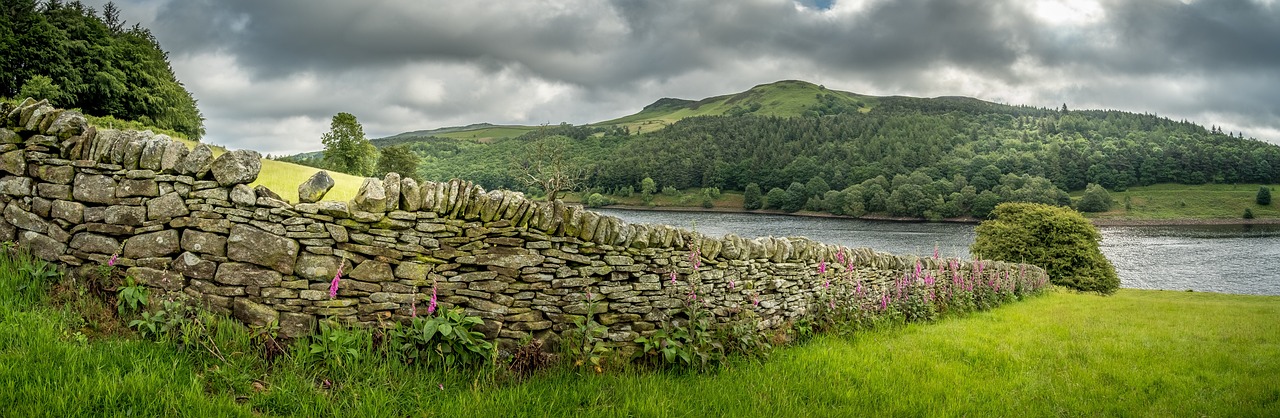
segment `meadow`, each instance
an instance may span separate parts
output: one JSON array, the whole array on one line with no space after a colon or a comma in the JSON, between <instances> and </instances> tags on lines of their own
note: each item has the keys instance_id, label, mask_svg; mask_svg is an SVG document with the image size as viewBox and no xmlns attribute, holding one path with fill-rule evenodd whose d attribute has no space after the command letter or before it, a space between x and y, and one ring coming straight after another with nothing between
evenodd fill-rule
<instances>
[{"instance_id":1,"label":"meadow","mask_svg":"<svg viewBox=\"0 0 1280 418\"><path fill-rule=\"evenodd\" d=\"M1247 184L1208 184L1202 185L1158 184L1150 186L1131 187L1124 191L1109 192L1114 203L1110 211L1086 215L1092 219L1147 219L1159 220L1182 219L1241 219L1245 209L1250 209L1256 218L1280 218L1280 199L1274 199L1270 205L1264 206L1256 204L1255 200L1260 186L1275 187L1271 185ZM1080 192L1071 194L1078 198Z\"/></svg>"},{"instance_id":2,"label":"meadow","mask_svg":"<svg viewBox=\"0 0 1280 418\"><path fill-rule=\"evenodd\" d=\"M198 343L153 342L121 326L110 302L94 302L94 288L51 273L39 262L7 255L0 258L0 409L8 416L556 416L911 416L934 415L1013 416L1277 416L1280 412L1280 355L1280 297L1127 290L1108 296L1058 291L984 312L944 318L935 322L823 335L775 349L764 359L737 358L709 373L657 370L616 361L601 374L563 364L522 378L501 364L448 372L366 356L339 369L327 371L303 360L306 345L296 343L269 362L251 331L228 319L215 320Z\"/></svg>"}]
</instances>

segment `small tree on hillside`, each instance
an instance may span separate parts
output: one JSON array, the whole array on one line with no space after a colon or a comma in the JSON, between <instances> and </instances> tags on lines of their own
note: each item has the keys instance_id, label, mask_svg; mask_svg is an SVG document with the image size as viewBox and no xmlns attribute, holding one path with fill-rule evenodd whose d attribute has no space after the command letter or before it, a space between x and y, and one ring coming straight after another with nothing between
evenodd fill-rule
<instances>
[{"instance_id":1,"label":"small tree on hillside","mask_svg":"<svg viewBox=\"0 0 1280 418\"><path fill-rule=\"evenodd\" d=\"M416 171L420 163L420 157L411 150L407 144L400 144L383 149L378 160L375 176L382 177L391 172L395 172L407 177L417 180L422 180Z\"/></svg>"},{"instance_id":2,"label":"small tree on hillside","mask_svg":"<svg viewBox=\"0 0 1280 418\"><path fill-rule=\"evenodd\" d=\"M970 251L977 257L1014 262L1032 263L1045 269L1052 283L1079 290L1109 294L1115 292L1120 284L1113 266L1099 250L1101 236L1097 229L1078 212L1068 208L1032 203L1001 203L992 213L993 218L983 222L976 228L976 239Z\"/></svg>"},{"instance_id":3,"label":"small tree on hillside","mask_svg":"<svg viewBox=\"0 0 1280 418\"><path fill-rule=\"evenodd\" d=\"M762 191L760 187L757 183L749 183L746 187L744 193L744 200L743 207L747 210L755 210L763 208Z\"/></svg>"},{"instance_id":4,"label":"small tree on hillside","mask_svg":"<svg viewBox=\"0 0 1280 418\"><path fill-rule=\"evenodd\" d=\"M1089 183L1080 201L1077 205L1078 210L1085 212L1104 212L1108 210L1112 207L1113 201L1105 188L1097 184Z\"/></svg>"},{"instance_id":5,"label":"small tree on hillside","mask_svg":"<svg viewBox=\"0 0 1280 418\"><path fill-rule=\"evenodd\" d=\"M649 177L645 177L640 184L640 190L643 203L647 205L652 203L654 195L657 191L656 181Z\"/></svg>"},{"instance_id":6,"label":"small tree on hillside","mask_svg":"<svg viewBox=\"0 0 1280 418\"><path fill-rule=\"evenodd\" d=\"M1271 204L1271 193L1269 188L1265 186L1262 186L1257 193L1256 198L1256 202L1258 205L1267 206Z\"/></svg>"},{"instance_id":7,"label":"small tree on hillside","mask_svg":"<svg viewBox=\"0 0 1280 418\"><path fill-rule=\"evenodd\" d=\"M378 157L378 150L365 137L362 126L353 114L342 112L334 116L331 121L331 129L322 135L321 140L325 147L322 165L332 170L358 176L368 176L373 175Z\"/></svg>"}]
</instances>

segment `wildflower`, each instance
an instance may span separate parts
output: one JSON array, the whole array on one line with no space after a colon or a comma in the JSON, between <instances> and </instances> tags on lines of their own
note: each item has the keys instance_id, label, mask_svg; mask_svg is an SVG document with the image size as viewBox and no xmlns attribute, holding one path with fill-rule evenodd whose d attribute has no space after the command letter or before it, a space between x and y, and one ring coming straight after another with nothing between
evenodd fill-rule
<instances>
[{"instance_id":1,"label":"wildflower","mask_svg":"<svg viewBox=\"0 0 1280 418\"><path fill-rule=\"evenodd\" d=\"M844 263L845 259L845 249L841 246L836 255L836 259L837 263L842 264Z\"/></svg>"},{"instance_id":2,"label":"wildflower","mask_svg":"<svg viewBox=\"0 0 1280 418\"><path fill-rule=\"evenodd\" d=\"M428 312L427 310L428 315L434 314L437 308L437 289L436 284L433 280L432 295L428 307Z\"/></svg>"},{"instance_id":3,"label":"wildflower","mask_svg":"<svg viewBox=\"0 0 1280 418\"><path fill-rule=\"evenodd\" d=\"M829 280L825 280L823 286L824 289L829 289L830 287L830 280L828 279Z\"/></svg>"},{"instance_id":4,"label":"wildflower","mask_svg":"<svg viewBox=\"0 0 1280 418\"><path fill-rule=\"evenodd\" d=\"M760 303L760 297L759 293L755 293L752 298L752 302L754 307L758 307Z\"/></svg>"},{"instance_id":5,"label":"wildflower","mask_svg":"<svg viewBox=\"0 0 1280 418\"><path fill-rule=\"evenodd\" d=\"M330 298L332 299L336 298L341 277L343 272L342 271L345 264L345 259L343 259L331 283L329 291Z\"/></svg>"},{"instance_id":6,"label":"wildflower","mask_svg":"<svg viewBox=\"0 0 1280 418\"><path fill-rule=\"evenodd\" d=\"M439 389L443 391L444 389L443 384L438 384Z\"/></svg>"},{"instance_id":7,"label":"wildflower","mask_svg":"<svg viewBox=\"0 0 1280 418\"><path fill-rule=\"evenodd\" d=\"M110 266L114 267L116 263L118 257L118 253L112 255L107 264Z\"/></svg>"},{"instance_id":8,"label":"wildflower","mask_svg":"<svg viewBox=\"0 0 1280 418\"><path fill-rule=\"evenodd\" d=\"M940 257L939 250L936 244L933 253L933 258L935 259L939 259Z\"/></svg>"},{"instance_id":9,"label":"wildflower","mask_svg":"<svg viewBox=\"0 0 1280 418\"><path fill-rule=\"evenodd\" d=\"M670 274L670 280L672 285L676 285L677 283L677 274L673 269Z\"/></svg>"},{"instance_id":10,"label":"wildflower","mask_svg":"<svg viewBox=\"0 0 1280 418\"><path fill-rule=\"evenodd\" d=\"M411 301L411 315L412 319L417 317L416 304L416 297L415 299Z\"/></svg>"},{"instance_id":11,"label":"wildflower","mask_svg":"<svg viewBox=\"0 0 1280 418\"><path fill-rule=\"evenodd\" d=\"M735 280L731 278L729 281L728 285L731 290L735 288L736 286Z\"/></svg>"},{"instance_id":12,"label":"wildflower","mask_svg":"<svg viewBox=\"0 0 1280 418\"><path fill-rule=\"evenodd\" d=\"M886 294L882 296L880 310L885 311L883 310L887 310L889 299L889 298L888 294Z\"/></svg>"}]
</instances>

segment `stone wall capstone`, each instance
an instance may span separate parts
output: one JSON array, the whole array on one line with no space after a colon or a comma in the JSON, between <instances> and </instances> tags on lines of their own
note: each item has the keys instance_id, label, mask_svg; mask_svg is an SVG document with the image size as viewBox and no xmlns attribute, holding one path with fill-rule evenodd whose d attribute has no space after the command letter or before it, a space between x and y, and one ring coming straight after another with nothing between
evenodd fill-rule
<instances>
[{"instance_id":1,"label":"stone wall capstone","mask_svg":"<svg viewBox=\"0 0 1280 418\"><path fill-rule=\"evenodd\" d=\"M322 200L334 182L323 170L299 186L300 203L287 202L265 187L249 188L261 167L256 151L230 151L215 158L211 148L201 143L192 149L161 134L90 127L82 115L29 99L16 106L0 105L0 241L15 241L40 258L73 267L104 264L115 254L128 275L160 292L183 292L210 309L254 325L277 320L283 335L296 338L312 331L318 318L373 324L406 320L417 303L422 312L434 286L444 307L458 306L485 320L478 330L508 348L527 336L554 341L573 327L573 320L586 314L588 292L598 300L598 320L609 328L605 339L617 348L632 349L636 338L658 329L694 294L721 322L748 308L758 314L760 329L776 329L809 315L828 279L818 275L818 264L836 260L838 252L848 263L831 265L851 281L843 289L859 288L876 298L891 291L894 281L913 269L971 271L974 263L878 253L868 248L845 249L800 238L716 238L664 225L637 225L560 202L533 201L511 190L489 191L465 181L421 182L392 173L381 179L366 179L356 198L347 203ZM983 261L988 272L1045 275L1037 266ZM331 280L342 271L335 298L329 295Z\"/></svg>"}]
</instances>

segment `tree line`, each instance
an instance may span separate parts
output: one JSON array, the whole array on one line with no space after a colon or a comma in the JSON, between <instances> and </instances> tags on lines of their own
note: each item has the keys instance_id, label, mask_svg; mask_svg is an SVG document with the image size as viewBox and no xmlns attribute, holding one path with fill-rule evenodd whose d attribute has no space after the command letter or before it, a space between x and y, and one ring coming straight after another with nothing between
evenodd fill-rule
<instances>
[{"instance_id":1,"label":"tree line","mask_svg":"<svg viewBox=\"0 0 1280 418\"><path fill-rule=\"evenodd\" d=\"M108 116L175 131L197 140L204 135L203 118L192 95L176 78L168 61L168 56L148 29L136 24L129 26L120 17L120 11L114 3L106 3L101 14L78 1L66 3L59 0L0 0L0 97L47 99L57 107L76 108L89 115Z\"/></svg>"},{"instance_id":2,"label":"tree line","mask_svg":"<svg viewBox=\"0 0 1280 418\"><path fill-rule=\"evenodd\" d=\"M559 125L536 130L519 137L486 143L438 137L396 140L423 160L418 173L427 180L466 178L490 188L508 188L541 195L559 193L523 179L519 167L541 167L529 159L541 155L558 155L556 164L577 175L574 185L601 195L631 193L649 179L659 188L743 191L747 209L810 210L857 216L872 213L932 219L966 216L986 217L1000 202L1018 201L1062 205L1071 203L1066 191L1086 190L1081 210L1100 211L1111 207L1106 191L1159 183L1280 183L1280 147L1187 122L1132 112L1054 109L1002 105L965 98L917 99L881 97L870 112L847 111L843 113L785 117L744 115L704 116L683 119L662 130L633 135L618 127Z\"/></svg>"}]
</instances>

